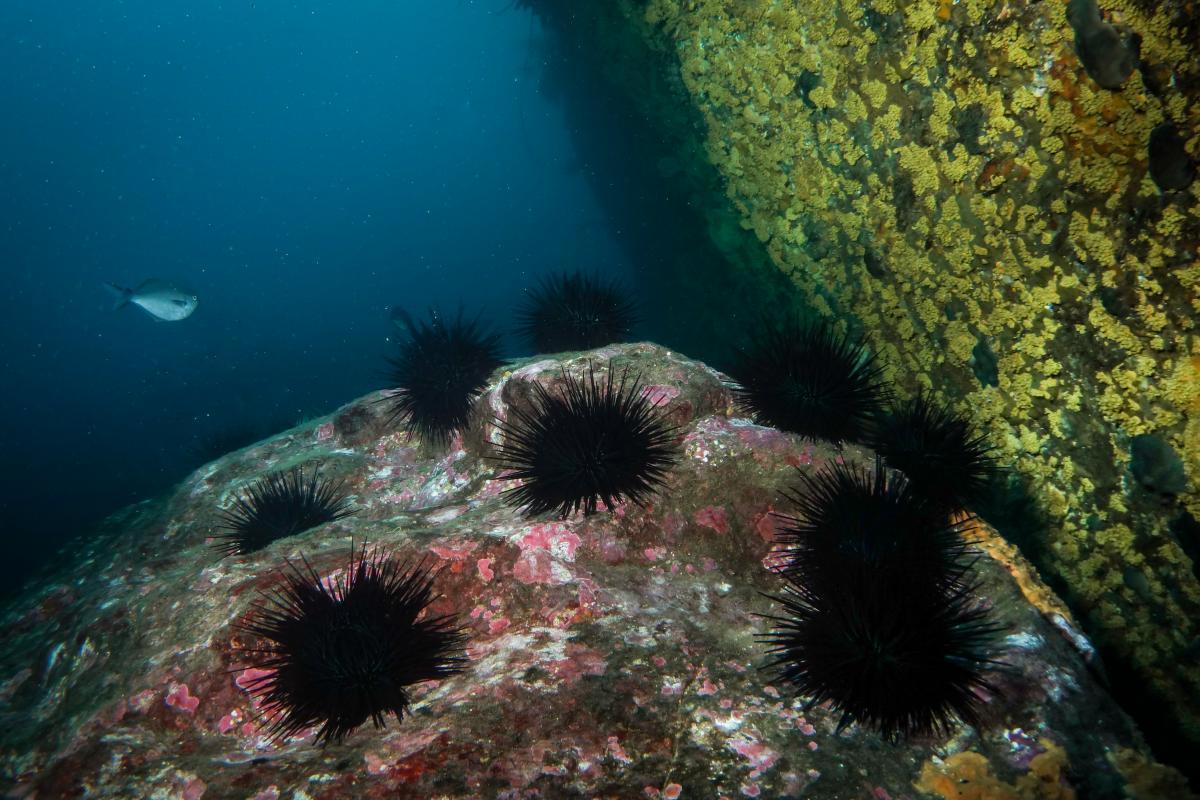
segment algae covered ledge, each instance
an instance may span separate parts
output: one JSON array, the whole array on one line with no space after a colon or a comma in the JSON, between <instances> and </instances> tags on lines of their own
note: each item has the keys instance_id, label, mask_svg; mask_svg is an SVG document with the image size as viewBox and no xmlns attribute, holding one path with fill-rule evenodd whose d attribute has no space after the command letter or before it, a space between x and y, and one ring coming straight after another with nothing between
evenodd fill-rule
<instances>
[{"instance_id":1,"label":"algae covered ledge","mask_svg":"<svg viewBox=\"0 0 1200 800\"><path fill-rule=\"evenodd\" d=\"M1136 70L1081 61L1066 2L841 0L837 3L709 0L652 0L620 6L630 30L673 62L688 101L703 115L706 155L723 177L727 201L817 312L864 331L900 387L931 390L974 415L1018 472L1047 524L1027 545L1089 624L1123 683L1176 710L1173 733L1157 739L1166 750L1200 746L1200 671L1195 670L1200 589L1193 567L1196 518L1200 516L1200 288L1200 205L1187 161L1200 153L1200 70L1193 45L1199 23L1181 4L1110 0L1097 18L1138 54ZM1173 177L1152 159L1164 140L1185 159ZM1124 80L1106 90L1090 75L1109 66Z\"/></svg>"}]
</instances>

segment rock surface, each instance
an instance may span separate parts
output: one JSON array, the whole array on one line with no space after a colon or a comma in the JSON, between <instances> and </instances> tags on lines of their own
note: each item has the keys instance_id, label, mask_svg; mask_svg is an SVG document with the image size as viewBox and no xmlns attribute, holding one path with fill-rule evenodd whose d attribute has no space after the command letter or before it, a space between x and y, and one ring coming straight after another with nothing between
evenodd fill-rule
<instances>
[{"instance_id":1,"label":"rock surface","mask_svg":"<svg viewBox=\"0 0 1200 800\"><path fill-rule=\"evenodd\" d=\"M720 373L652 345L634 343L559 360L520 361L498 375L478 405L472 428L438 452L387 428L378 395L211 463L187 478L170 497L130 507L62 557L60 571L4 610L0 630L0 778L6 797L334 798L781 797L831 798L970 797L1119 797L1158 776L1136 729L1097 684L1090 646L1062 606L1007 544L982 529L981 589L1009 629L998 696L987 698L982 729L959 729L952 738L889 745L854 725L836 734L837 714L780 694L769 682L756 636L779 580L769 570L778 490L834 459L866 460L870 454L852 448L840 453L738 418ZM256 718L232 624L246 614L257 593L277 583L284 560L304 554L323 576L344 568L353 541L441 567L433 613L457 611L471 633L466 673L417 690L413 716L380 732L366 725L339 744L317 749L309 735L272 746ZM506 505L489 455L498 433L488 420L529 399L528 381L559 382L561 366L581 374L589 359L600 367L629 365L679 429L681 459L661 496L648 508L621 506L585 519L524 519ZM220 511L250 479L300 463L319 463L325 474L347 478L356 514L246 556L222 559L210 544Z\"/></svg>"}]
</instances>

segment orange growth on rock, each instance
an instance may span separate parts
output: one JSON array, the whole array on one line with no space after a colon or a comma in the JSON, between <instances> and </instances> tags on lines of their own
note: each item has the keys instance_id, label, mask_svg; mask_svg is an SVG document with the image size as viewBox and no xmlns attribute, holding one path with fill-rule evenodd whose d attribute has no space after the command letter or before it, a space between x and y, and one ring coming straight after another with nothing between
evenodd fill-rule
<instances>
[{"instance_id":1,"label":"orange growth on rock","mask_svg":"<svg viewBox=\"0 0 1200 800\"><path fill-rule=\"evenodd\" d=\"M932 759L924 764L920 777L913 785L920 790L938 795L946 800L1076 800L1075 792L1063 778L1063 772L1067 764L1065 751L1054 743L1046 741L1042 743L1046 750L1033 758L1028 772L1018 778L1015 784L1009 784L992 775L987 759L977 752L967 751L953 754L940 763L935 763Z\"/></svg>"}]
</instances>

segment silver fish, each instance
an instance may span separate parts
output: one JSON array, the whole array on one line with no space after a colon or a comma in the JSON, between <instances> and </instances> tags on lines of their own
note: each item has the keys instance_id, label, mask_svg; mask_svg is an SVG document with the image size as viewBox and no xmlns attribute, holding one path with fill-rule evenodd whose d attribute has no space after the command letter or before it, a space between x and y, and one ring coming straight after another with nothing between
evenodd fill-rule
<instances>
[{"instance_id":1,"label":"silver fish","mask_svg":"<svg viewBox=\"0 0 1200 800\"><path fill-rule=\"evenodd\" d=\"M198 296L183 291L164 281L156 279L149 279L140 284L136 289L129 289L110 283L106 284L107 288L116 295L114 310L132 304L138 306L158 321L177 321L185 319L194 312L198 304Z\"/></svg>"}]
</instances>

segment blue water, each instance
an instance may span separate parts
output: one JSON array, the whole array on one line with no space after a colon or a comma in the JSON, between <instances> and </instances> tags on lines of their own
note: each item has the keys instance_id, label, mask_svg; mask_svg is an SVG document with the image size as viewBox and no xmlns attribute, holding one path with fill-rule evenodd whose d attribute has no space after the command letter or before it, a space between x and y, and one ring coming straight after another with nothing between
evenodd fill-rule
<instances>
[{"instance_id":1,"label":"blue water","mask_svg":"<svg viewBox=\"0 0 1200 800\"><path fill-rule=\"evenodd\" d=\"M594 172L576 155L564 109L539 91L547 36L539 23L507 0L472 2L234 0L230 3L159 0L48 3L43 0L6 0L0 6L0 244L3 387L0 397L5 477L0 511L7 548L3 583L10 588L56 546L121 506L165 490L194 466L198 440L230 427L281 428L377 388L393 330L386 309L464 306L505 328L523 287L547 272L577 265L634 281L632 248L597 204ZM181 323L158 323L133 307L114 312L103 282L135 285L149 276L178 282L200 295L198 312Z\"/></svg>"}]
</instances>

